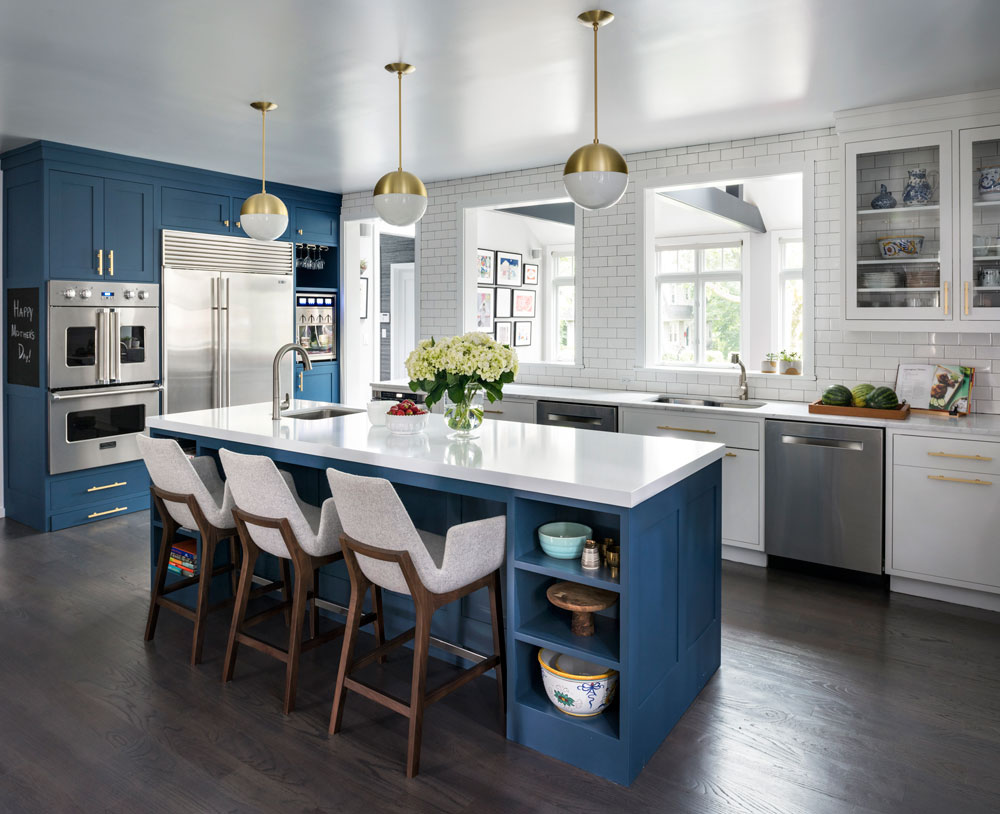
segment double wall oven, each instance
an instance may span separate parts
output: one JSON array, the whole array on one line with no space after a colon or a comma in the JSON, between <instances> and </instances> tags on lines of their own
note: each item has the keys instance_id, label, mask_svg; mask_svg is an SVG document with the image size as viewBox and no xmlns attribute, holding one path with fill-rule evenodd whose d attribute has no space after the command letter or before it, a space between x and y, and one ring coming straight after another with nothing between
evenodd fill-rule
<instances>
[{"instance_id":1,"label":"double wall oven","mask_svg":"<svg viewBox=\"0 0 1000 814\"><path fill-rule=\"evenodd\" d=\"M147 416L160 414L160 316L159 286L101 282L95 285L71 281L50 281L48 287L49 407L49 472L54 474L135 460L139 457L134 436L144 430Z\"/></svg>"}]
</instances>

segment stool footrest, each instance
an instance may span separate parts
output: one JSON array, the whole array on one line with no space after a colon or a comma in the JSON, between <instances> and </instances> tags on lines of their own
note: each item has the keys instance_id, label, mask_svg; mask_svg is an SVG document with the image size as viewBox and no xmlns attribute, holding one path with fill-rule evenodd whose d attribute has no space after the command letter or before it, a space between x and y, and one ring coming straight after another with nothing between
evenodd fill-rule
<instances>
[{"instance_id":1,"label":"stool footrest","mask_svg":"<svg viewBox=\"0 0 1000 814\"><path fill-rule=\"evenodd\" d=\"M347 668L347 675L363 668L382 656L389 651L409 641L414 638L416 629L414 627L395 637L364 656L352 662ZM368 614L362 618L358 626L363 626L374 620L376 614Z\"/></svg>"},{"instance_id":2,"label":"stool footrest","mask_svg":"<svg viewBox=\"0 0 1000 814\"><path fill-rule=\"evenodd\" d=\"M283 662L288 662L288 650L247 633L244 629L240 629L236 635L237 641L272 656ZM343 635L345 628L342 624L326 632L305 640L301 645L301 651L306 652L326 642Z\"/></svg>"},{"instance_id":3,"label":"stool footrest","mask_svg":"<svg viewBox=\"0 0 1000 814\"><path fill-rule=\"evenodd\" d=\"M356 679L345 677L344 682L344 687L357 693L405 717L409 717L411 710L410 705L395 695L379 690Z\"/></svg>"},{"instance_id":4,"label":"stool footrest","mask_svg":"<svg viewBox=\"0 0 1000 814\"><path fill-rule=\"evenodd\" d=\"M500 663L499 655L495 655L468 668L453 679L425 695L425 705L430 705L482 674L495 667Z\"/></svg>"},{"instance_id":5,"label":"stool footrest","mask_svg":"<svg viewBox=\"0 0 1000 814\"><path fill-rule=\"evenodd\" d=\"M176 581L164 586L161 596L171 593L196 584L200 581L201 576L199 574L194 576L184 578ZM213 569L210 576L214 577L233 571L235 566L231 564L224 564Z\"/></svg>"}]
</instances>

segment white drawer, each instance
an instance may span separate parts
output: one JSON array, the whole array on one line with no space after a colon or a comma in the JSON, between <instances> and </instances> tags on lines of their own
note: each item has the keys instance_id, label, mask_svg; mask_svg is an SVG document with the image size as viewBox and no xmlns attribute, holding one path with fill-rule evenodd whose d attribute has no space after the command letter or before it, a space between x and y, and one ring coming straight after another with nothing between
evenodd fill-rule
<instances>
[{"instance_id":1,"label":"white drawer","mask_svg":"<svg viewBox=\"0 0 1000 814\"><path fill-rule=\"evenodd\" d=\"M1000 442L978 441L949 438L934 438L930 437L895 435L893 445L893 464L897 466L913 466L926 468L952 470L970 473L978 473L1000 475Z\"/></svg>"},{"instance_id":2,"label":"white drawer","mask_svg":"<svg viewBox=\"0 0 1000 814\"><path fill-rule=\"evenodd\" d=\"M624 408L621 413L621 430L626 433L711 441L725 444L726 446L745 449L759 449L760 423L735 419L696 416L669 408L658 409Z\"/></svg>"},{"instance_id":3,"label":"white drawer","mask_svg":"<svg viewBox=\"0 0 1000 814\"><path fill-rule=\"evenodd\" d=\"M535 402L505 398L500 401L493 403L486 402L484 409L485 416L488 420L511 421L526 423L535 423Z\"/></svg>"}]
</instances>

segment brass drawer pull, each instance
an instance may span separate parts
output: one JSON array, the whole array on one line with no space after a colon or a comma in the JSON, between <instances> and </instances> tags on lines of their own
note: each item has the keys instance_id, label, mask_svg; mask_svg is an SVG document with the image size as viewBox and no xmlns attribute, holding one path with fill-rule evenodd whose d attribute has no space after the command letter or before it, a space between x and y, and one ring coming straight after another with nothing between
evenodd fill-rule
<instances>
[{"instance_id":1,"label":"brass drawer pull","mask_svg":"<svg viewBox=\"0 0 1000 814\"><path fill-rule=\"evenodd\" d=\"M993 458L979 455L973 455L955 454L943 452L928 452L927 456L937 457L979 461L984 462L989 462L993 460Z\"/></svg>"},{"instance_id":2,"label":"brass drawer pull","mask_svg":"<svg viewBox=\"0 0 1000 814\"><path fill-rule=\"evenodd\" d=\"M482 411L486 414L496 414L498 415L503 414L503 410L493 410L485 409Z\"/></svg>"},{"instance_id":3,"label":"brass drawer pull","mask_svg":"<svg viewBox=\"0 0 1000 814\"><path fill-rule=\"evenodd\" d=\"M716 431L705 429L696 429L667 426L657 426L657 429L671 431L676 431L712 435L717 434Z\"/></svg>"},{"instance_id":4,"label":"brass drawer pull","mask_svg":"<svg viewBox=\"0 0 1000 814\"><path fill-rule=\"evenodd\" d=\"M100 512L95 512L88 515L88 519L90 519L102 516L116 513L128 510L127 509L127 505L126 507L117 507L113 509Z\"/></svg>"},{"instance_id":5,"label":"brass drawer pull","mask_svg":"<svg viewBox=\"0 0 1000 814\"><path fill-rule=\"evenodd\" d=\"M298 385L298 389L301 393L304 388L304 372L300 370L298 376L299 380Z\"/></svg>"},{"instance_id":6,"label":"brass drawer pull","mask_svg":"<svg viewBox=\"0 0 1000 814\"><path fill-rule=\"evenodd\" d=\"M981 486L987 486L992 485L992 482L978 479L969 479L948 477L939 475L927 475L928 479L950 482L967 484Z\"/></svg>"},{"instance_id":7,"label":"brass drawer pull","mask_svg":"<svg viewBox=\"0 0 1000 814\"><path fill-rule=\"evenodd\" d=\"M725 452L725 457L729 457L733 458L738 457L736 453L729 452Z\"/></svg>"},{"instance_id":8,"label":"brass drawer pull","mask_svg":"<svg viewBox=\"0 0 1000 814\"><path fill-rule=\"evenodd\" d=\"M119 487L127 485L126 480L121 482L117 482L101 486L93 486L87 489L87 492L94 492L112 488Z\"/></svg>"}]
</instances>

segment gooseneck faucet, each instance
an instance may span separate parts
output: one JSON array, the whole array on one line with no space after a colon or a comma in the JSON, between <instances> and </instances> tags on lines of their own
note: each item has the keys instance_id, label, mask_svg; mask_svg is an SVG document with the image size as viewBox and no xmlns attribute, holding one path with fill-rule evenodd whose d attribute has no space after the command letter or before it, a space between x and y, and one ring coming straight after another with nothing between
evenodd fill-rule
<instances>
[{"instance_id":1,"label":"gooseneck faucet","mask_svg":"<svg viewBox=\"0 0 1000 814\"><path fill-rule=\"evenodd\" d=\"M731 353L731 364L739 364L740 370L739 391L738 400L748 400L749 396L746 369L740 358L739 353Z\"/></svg>"},{"instance_id":2,"label":"gooseneck faucet","mask_svg":"<svg viewBox=\"0 0 1000 814\"><path fill-rule=\"evenodd\" d=\"M274 358L272 369L272 420L277 421L281 418L281 410L288 407L290 403L289 393L285 395L285 403L281 402L279 397L280 381L279 377L280 371L280 366L284 356L290 351L298 353L302 360L304 370L312 370L312 365L308 353L300 344L288 343L279 348Z\"/></svg>"}]
</instances>

